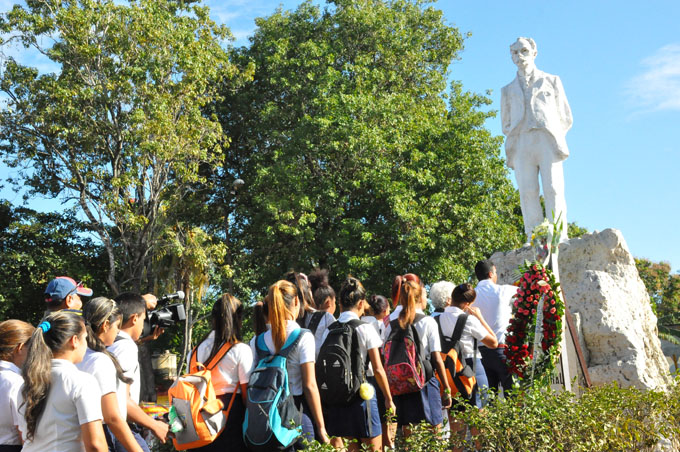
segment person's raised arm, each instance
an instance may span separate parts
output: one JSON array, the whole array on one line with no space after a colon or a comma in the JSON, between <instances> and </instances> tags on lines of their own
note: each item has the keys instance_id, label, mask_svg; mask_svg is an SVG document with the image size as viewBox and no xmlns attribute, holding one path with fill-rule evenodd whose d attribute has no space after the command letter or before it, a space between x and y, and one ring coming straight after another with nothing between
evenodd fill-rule
<instances>
[{"instance_id":1,"label":"person's raised arm","mask_svg":"<svg viewBox=\"0 0 680 452\"><path fill-rule=\"evenodd\" d=\"M498 347L498 342L495 334L488 324L485 320L478 307L469 306L465 311L477 318L489 334L480 341L487 347L491 349L494 349Z\"/></svg>"}]
</instances>

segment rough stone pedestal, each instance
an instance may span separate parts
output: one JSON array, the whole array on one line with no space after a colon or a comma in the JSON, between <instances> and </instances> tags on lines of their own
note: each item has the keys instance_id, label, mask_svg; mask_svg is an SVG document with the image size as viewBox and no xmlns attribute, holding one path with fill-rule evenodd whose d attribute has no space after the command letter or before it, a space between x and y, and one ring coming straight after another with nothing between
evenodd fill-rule
<instances>
[{"instance_id":1,"label":"rough stone pedestal","mask_svg":"<svg viewBox=\"0 0 680 452\"><path fill-rule=\"evenodd\" d=\"M601 232L594 232L561 244L559 250L559 274L566 303L575 318L592 383L599 386L616 380L623 387L633 386L646 389L663 389L671 382L668 363L663 354L657 334L656 318L651 309L650 300L621 232L614 229L608 229ZM533 250L526 247L505 253L497 253L490 257L497 268L500 283L511 283L516 279L514 273L520 264L533 258Z\"/></svg>"}]
</instances>

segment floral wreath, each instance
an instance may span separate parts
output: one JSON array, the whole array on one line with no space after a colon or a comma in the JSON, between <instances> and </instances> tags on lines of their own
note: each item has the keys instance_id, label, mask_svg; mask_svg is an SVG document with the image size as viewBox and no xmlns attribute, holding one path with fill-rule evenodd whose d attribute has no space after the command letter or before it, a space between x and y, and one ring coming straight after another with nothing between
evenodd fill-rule
<instances>
[{"instance_id":1,"label":"floral wreath","mask_svg":"<svg viewBox=\"0 0 680 452\"><path fill-rule=\"evenodd\" d=\"M560 354L562 323L564 312L564 304L559 295L559 284L556 280L553 272L538 262L531 263L527 262L518 269L523 273L517 283L518 289L513 305L512 316L506 335L506 347L504 352L507 359L506 363L510 373L515 375L521 380L542 380L551 376ZM542 320L542 337L539 350L535 345L537 310L543 297ZM534 352L537 352L537 359L533 364Z\"/></svg>"}]
</instances>

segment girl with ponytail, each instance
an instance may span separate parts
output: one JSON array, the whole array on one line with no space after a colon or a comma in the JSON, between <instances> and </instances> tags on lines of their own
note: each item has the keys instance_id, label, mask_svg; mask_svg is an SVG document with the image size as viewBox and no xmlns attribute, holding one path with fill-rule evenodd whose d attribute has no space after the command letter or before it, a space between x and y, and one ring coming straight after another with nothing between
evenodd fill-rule
<instances>
[{"instance_id":1,"label":"girl with ponytail","mask_svg":"<svg viewBox=\"0 0 680 452\"><path fill-rule=\"evenodd\" d=\"M52 450L63 452L103 452L108 450L105 436L102 428L101 395L97 381L93 376L78 370L75 365L83 360L87 347L87 332L82 316L66 312L56 312L45 317L35 330L27 344L28 354L22 370L25 382L21 392L19 410L23 417L20 421L20 426L25 442L22 450L26 452L42 452Z\"/></svg>"},{"instance_id":2,"label":"girl with ponytail","mask_svg":"<svg viewBox=\"0 0 680 452\"><path fill-rule=\"evenodd\" d=\"M420 391L395 396L394 401L397 411L397 420L398 426L403 427L405 434L409 434L409 425L418 424L424 420L433 426L437 427L443 422L442 408L449 408L451 404L451 393L446 376L443 362L440 355L441 345L438 327L436 321L431 317L424 314L423 310L427 303L426 292L418 276L413 274L407 274L396 278L393 285L393 295L398 296L399 309L390 316L391 321L384 331L384 341L390 340L393 332L412 328L418 341L416 345L420 356L424 357L424 364L426 379L426 383ZM437 372L444 383L444 395L440 397L440 384L432 371Z\"/></svg>"},{"instance_id":3,"label":"girl with ponytail","mask_svg":"<svg viewBox=\"0 0 680 452\"><path fill-rule=\"evenodd\" d=\"M356 278L348 276L342 284L339 295L341 313L337 321L331 328L333 332L342 324L347 324L352 330L352 335L356 334L358 344L351 352L355 350L361 357L360 364L366 371L367 380L371 385L364 384L364 389L359 391L360 396L346 404L324 405L324 414L328 422L330 435L349 440L349 451L365 450L382 451L383 447L381 420L388 410L394 413L395 408L387 379L380 356L381 337L373 326L358 319L366 307L366 292L361 282Z\"/></svg>"},{"instance_id":4,"label":"girl with ponytail","mask_svg":"<svg viewBox=\"0 0 680 452\"><path fill-rule=\"evenodd\" d=\"M26 343L30 338L34 330L34 326L19 320L8 320L0 322L0 452L19 452L22 448L20 435L18 429L19 423L18 402L19 392L23 382L20 369L26 359L27 353Z\"/></svg>"},{"instance_id":5,"label":"girl with ponytail","mask_svg":"<svg viewBox=\"0 0 680 452\"><path fill-rule=\"evenodd\" d=\"M335 322L335 317L330 313L320 308L316 303L315 299L312 295L310 280L304 273L298 273L291 271L284 276L286 280L294 284L297 290L298 299L301 300L301 308L297 318L297 321L301 328L309 329L314 336L315 344L315 357L318 356L325 332L330 325ZM313 274L315 283L321 283L319 278L323 279L323 272L320 273L315 271ZM323 293L330 293L327 289L333 290L333 301L335 297L333 289L327 285ZM327 284L327 273L326 275L326 282Z\"/></svg>"},{"instance_id":6,"label":"girl with ponytail","mask_svg":"<svg viewBox=\"0 0 680 452\"><path fill-rule=\"evenodd\" d=\"M242 427L244 421L247 384L253 367L253 354L250 347L242 342L242 320L244 308L241 302L235 296L225 293L214 303L211 313L212 329L192 352L187 362L191 363L196 353L195 361L206 364L218 353L223 346L229 343L229 349L212 369L211 374L211 380L217 397L221 399L226 410L231 405L228 412L227 423L221 434L212 443L194 450L203 452L212 451L223 451L227 450L237 452L248 450L243 440Z\"/></svg>"},{"instance_id":7,"label":"girl with ponytail","mask_svg":"<svg viewBox=\"0 0 680 452\"><path fill-rule=\"evenodd\" d=\"M312 440L315 436L320 441L328 443L329 439L326 431L315 374L315 344L313 335L307 329L302 329L296 347L289 354L287 360L287 370L290 390L295 400L295 404L302 413L302 423L303 437ZM262 336L265 344L270 354L276 354L281 350L290 334L300 328L296 321L301 309L301 304L298 289L294 284L286 280L281 280L269 287L268 293L264 300L264 305L270 328L267 332L253 338L249 343L254 357L258 356L256 345L258 337ZM301 447L299 442L296 448Z\"/></svg>"},{"instance_id":8,"label":"girl with ponytail","mask_svg":"<svg viewBox=\"0 0 680 452\"><path fill-rule=\"evenodd\" d=\"M127 385L132 383L132 379L124 376L123 371L117 359L105 348L113 344L118 333L122 319L122 314L114 300L103 297L96 297L87 304L82 313L87 325L87 349L82 362L76 365L78 369L91 375L97 380L101 393L101 407L104 424L104 431L108 439L109 451L115 452L114 437L128 452L142 452L143 450L135 439L126 421L127 413Z\"/></svg>"}]
</instances>

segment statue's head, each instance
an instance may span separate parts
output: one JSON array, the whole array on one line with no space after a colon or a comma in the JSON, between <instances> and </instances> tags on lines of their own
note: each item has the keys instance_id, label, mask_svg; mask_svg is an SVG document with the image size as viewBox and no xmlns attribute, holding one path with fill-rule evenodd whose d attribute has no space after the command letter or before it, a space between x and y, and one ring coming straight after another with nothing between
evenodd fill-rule
<instances>
[{"instance_id":1,"label":"statue's head","mask_svg":"<svg viewBox=\"0 0 680 452\"><path fill-rule=\"evenodd\" d=\"M533 39L524 37L519 37L510 47L511 54L513 63L517 65L518 69L526 70L534 65L534 60L537 54L537 49L535 41Z\"/></svg>"}]
</instances>

